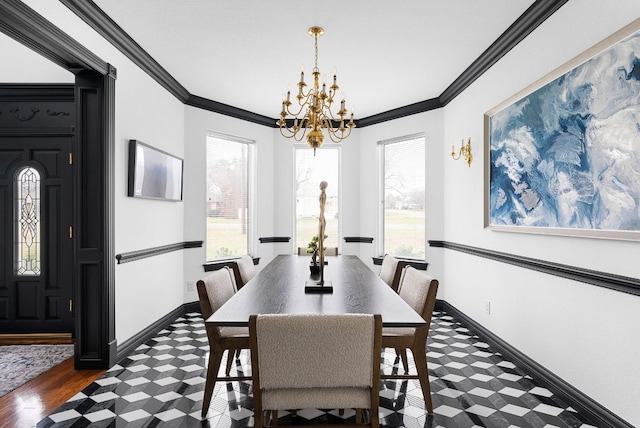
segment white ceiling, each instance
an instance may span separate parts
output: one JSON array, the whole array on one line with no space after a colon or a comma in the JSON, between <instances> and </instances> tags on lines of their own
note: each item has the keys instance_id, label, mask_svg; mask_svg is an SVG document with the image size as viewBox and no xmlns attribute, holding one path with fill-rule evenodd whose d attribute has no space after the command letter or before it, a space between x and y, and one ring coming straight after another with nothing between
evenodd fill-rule
<instances>
[{"instance_id":1,"label":"white ceiling","mask_svg":"<svg viewBox=\"0 0 640 428\"><path fill-rule=\"evenodd\" d=\"M183 86L192 94L274 118L278 117L282 95L290 85L295 91L301 66L304 65L307 82L313 67L313 39L306 31L313 25L324 27L325 34L319 38L319 70L329 75L337 68L338 82L345 94L348 109L354 109L356 118L362 118L403 106L437 97L532 4L534 0L352 0L348 1L328 0L250 0L232 1L210 0L93 0L108 15Z\"/></svg>"}]
</instances>

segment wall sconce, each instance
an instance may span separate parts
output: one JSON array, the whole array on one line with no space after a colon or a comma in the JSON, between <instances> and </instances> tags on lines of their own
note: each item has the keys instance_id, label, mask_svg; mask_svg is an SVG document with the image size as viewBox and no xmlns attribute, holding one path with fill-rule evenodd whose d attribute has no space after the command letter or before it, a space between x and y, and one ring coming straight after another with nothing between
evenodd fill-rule
<instances>
[{"instance_id":1,"label":"wall sconce","mask_svg":"<svg viewBox=\"0 0 640 428\"><path fill-rule=\"evenodd\" d=\"M473 159L471 151L471 141L469 137L465 145L464 140L462 138L460 150L456 157L456 155L453 144L452 148L451 157L455 160L461 159L459 158L463 156L465 160L469 167Z\"/></svg>"}]
</instances>

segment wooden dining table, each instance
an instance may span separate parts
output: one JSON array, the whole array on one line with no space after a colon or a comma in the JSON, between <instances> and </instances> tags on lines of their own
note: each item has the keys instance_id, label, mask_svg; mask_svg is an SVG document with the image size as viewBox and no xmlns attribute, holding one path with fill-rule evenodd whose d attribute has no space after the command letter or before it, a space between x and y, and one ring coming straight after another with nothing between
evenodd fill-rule
<instances>
[{"instance_id":1,"label":"wooden dining table","mask_svg":"<svg viewBox=\"0 0 640 428\"><path fill-rule=\"evenodd\" d=\"M311 279L309 265L310 257L294 255L278 255L205 321L209 324L219 326L248 326L250 314L337 314L354 313L381 314L384 327L422 327L426 324L423 318L383 281L359 258L353 255L327 256L324 274L325 281L331 281L333 293L305 293L306 282Z\"/></svg>"}]
</instances>

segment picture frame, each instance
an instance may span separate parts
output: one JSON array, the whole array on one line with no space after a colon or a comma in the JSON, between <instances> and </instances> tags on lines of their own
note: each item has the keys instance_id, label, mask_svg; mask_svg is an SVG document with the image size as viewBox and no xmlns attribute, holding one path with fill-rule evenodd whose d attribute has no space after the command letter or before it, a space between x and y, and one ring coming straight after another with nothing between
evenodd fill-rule
<instances>
[{"instance_id":1,"label":"picture frame","mask_svg":"<svg viewBox=\"0 0 640 428\"><path fill-rule=\"evenodd\" d=\"M132 197L172 201L182 201L183 193L183 159L182 159L137 140L129 140L128 190L128 196Z\"/></svg>"},{"instance_id":2,"label":"picture frame","mask_svg":"<svg viewBox=\"0 0 640 428\"><path fill-rule=\"evenodd\" d=\"M640 240L640 115L640 18L615 33L487 112L484 116L484 167L484 226L489 230L611 239Z\"/></svg>"}]
</instances>

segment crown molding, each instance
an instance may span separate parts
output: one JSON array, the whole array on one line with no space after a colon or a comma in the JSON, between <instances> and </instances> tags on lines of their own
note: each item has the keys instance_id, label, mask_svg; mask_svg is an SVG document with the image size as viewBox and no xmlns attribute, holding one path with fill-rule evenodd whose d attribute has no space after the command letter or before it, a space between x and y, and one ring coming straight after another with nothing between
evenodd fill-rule
<instances>
[{"instance_id":1,"label":"crown molding","mask_svg":"<svg viewBox=\"0 0 640 428\"><path fill-rule=\"evenodd\" d=\"M444 107L462 92L506 54L568 1L569 0L536 0L506 31L499 36L497 40L474 61L439 97Z\"/></svg>"},{"instance_id":2,"label":"crown molding","mask_svg":"<svg viewBox=\"0 0 640 428\"><path fill-rule=\"evenodd\" d=\"M569 0L536 0L512 25L459 76L443 92L440 96L356 120L356 125L360 128L444 107L462 92L507 53ZM188 105L270 127L275 128L275 119L215 101L191 94L178 82L91 0L59 0L66 6L109 41L118 49L182 102Z\"/></svg>"},{"instance_id":3,"label":"crown molding","mask_svg":"<svg viewBox=\"0 0 640 428\"><path fill-rule=\"evenodd\" d=\"M360 119L356 121L357 126L361 128L388 121L398 119L403 117L428 111L444 107L439 98L433 98L427 100L394 109Z\"/></svg>"},{"instance_id":4,"label":"crown molding","mask_svg":"<svg viewBox=\"0 0 640 428\"><path fill-rule=\"evenodd\" d=\"M159 64L119 26L92 1L78 0L60 0L61 2L113 45L132 61L153 78L168 91L182 102L185 103L190 95L188 91Z\"/></svg>"},{"instance_id":5,"label":"crown molding","mask_svg":"<svg viewBox=\"0 0 640 428\"><path fill-rule=\"evenodd\" d=\"M83 69L94 70L104 75L108 75L112 67L93 53L22 2L17 0L5 0L0 3L0 31L65 69L75 73Z\"/></svg>"},{"instance_id":6,"label":"crown molding","mask_svg":"<svg viewBox=\"0 0 640 428\"><path fill-rule=\"evenodd\" d=\"M205 98L193 95L189 95L188 99L185 102L185 104L191 106L243 120L259 124L265 126L275 128L277 127L275 119L225 104Z\"/></svg>"}]
</instances>

